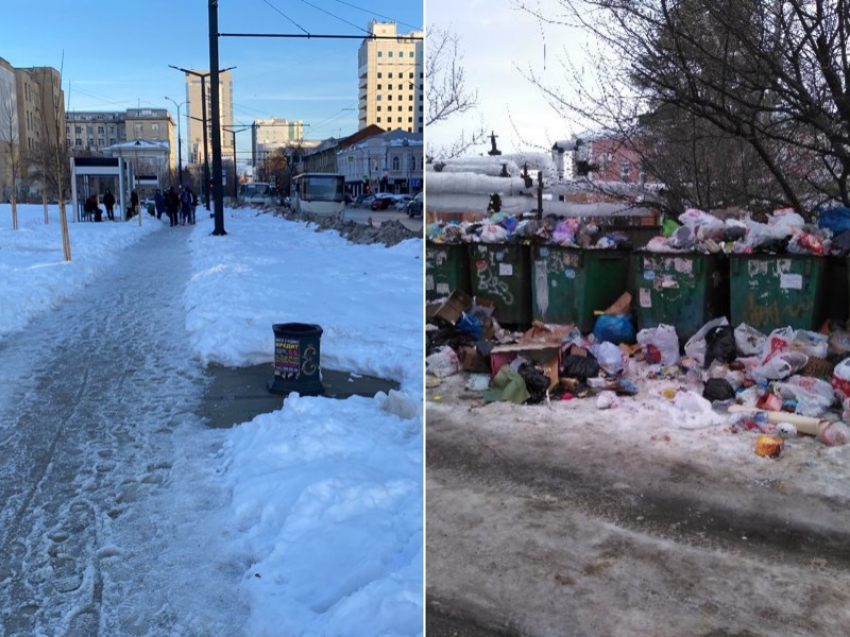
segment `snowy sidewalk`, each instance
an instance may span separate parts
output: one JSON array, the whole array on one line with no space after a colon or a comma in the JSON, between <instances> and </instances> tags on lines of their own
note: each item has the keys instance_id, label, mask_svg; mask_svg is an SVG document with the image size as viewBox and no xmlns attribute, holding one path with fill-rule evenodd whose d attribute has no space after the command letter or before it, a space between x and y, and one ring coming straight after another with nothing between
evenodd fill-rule
<instances>
[{"instance_id":1,"label":"snowy sidewalk","mask_svg":"<svg viewBox=\"0 0 850 637\"><path fill-rule=\"evenodd\" d=\"M123 251L119 265L104 272L92 285L3 342L0 356L0 447L4 460L0 469L0 602L4 635L66 635L73 637L100 635L240 635L249 611L237 588L244 564L232 562L221 535L223 494L205 457L223 443L222 433L203 428L196 414L205 376L187 343L181 297L190 272L186 232L158 231Z\"/></svg>"}]
</instances>

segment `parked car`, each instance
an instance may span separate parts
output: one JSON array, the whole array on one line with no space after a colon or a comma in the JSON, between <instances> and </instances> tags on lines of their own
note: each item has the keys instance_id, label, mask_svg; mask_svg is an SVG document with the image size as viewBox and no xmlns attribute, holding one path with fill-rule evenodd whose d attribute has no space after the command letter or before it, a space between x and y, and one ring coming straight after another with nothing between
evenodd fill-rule
<instances>
[{"instance_id":1,"label":"parked car","mask_svg":"<svg viewBox=\"0 0 850 637\"><path fill-rule=\"evenodd\" d=\"M397 211L405 212L408 204L413 198L409 195L395 195L395 201L394 206Z\"/></svg>"},{"instance_id":2,"label":"parked car","mask_svg":"<svg viewBox=\"0 0 850 637\"><path fill-rule=\"evenodd\" d=\"M371 210L386 210L394 203L394 199L393 195L387 194L380 194L375 196L375 199L371 202L370 206Z\"/></svg>"},{"instance_id":3,"label":"parked car","mask_svg":"<svg viewBox=\"0 0 850 637\"><path fill-rule=\"evenodd\" d=\"M407 203L406 212L407 212L407 216L411 218L415 216L422 216L423 212L423 192L419 192L413 199Z\"/></svg>"}]
</instances>

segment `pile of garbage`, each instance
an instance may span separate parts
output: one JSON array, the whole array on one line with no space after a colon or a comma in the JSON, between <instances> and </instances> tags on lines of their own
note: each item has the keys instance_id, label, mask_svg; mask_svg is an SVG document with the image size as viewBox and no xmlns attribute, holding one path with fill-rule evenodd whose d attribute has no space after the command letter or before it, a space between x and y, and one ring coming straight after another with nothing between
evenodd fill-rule
<instances>
[{"instance_id":1,"label":"pile of garbage","mask_svg":"<svg viewBox=\"0 0 850 637\"><path fill-rule=\"evenodd\" d=\"M431 382L462 372L470 373L468 389L482 392L484 402L507 401L519 404L537 404L557 400L594 399L598 409L618 408L629 397L638 397L650 381L662 380L668 383L662 395L689 413L724 419L730 432L757 432L756 454L777 458L787 437L801 434L814 436L826 445L850 444L850 334L843 325L827 324L818 332L783 327L765 335L745 322L733 328L724 316L706 323L682 348L675 327L666 324L636 332L625 324L629 317L618 314L600 316L593 334L584 335L572 325L549 325L536 322L527 332L515 333L501 329L489 305L471 300L454 321L441 320L439 311L429 322L426 367Z\"/></svg>"},{"instance_id":2,"label":"pile of garbage","mask_svg":"<svg viewBox=\"0 0 850 637\"><path fill-rule=\"evenodd\" d=\"M669 220L664 223L664 236L652 238L645 248L653 252L698 252L706 254L726 253L745 254L755 253L828 255L831 251L833 232L829 227L806 223L802 216L792 210L779 210L769 217L767 223L760 223L748 217L743 220L733 219L722 220L706 212L695 209L690 209L678 217L679 223ZM850 250L850 234L845 239Z\"/></svg>"},{"instance_id":3,"label":"pile of garbage","mask_svg":"<svg viewBox=\"0 0 850 637\"><path fill-rule=\"evenodd\" d=\"M541 220L533 219L520 219L505 213L496 213L486 220L474 222L449 223L439 222L428 224L425 237L431 242L452 244L463 243L486 243L491 244L524 242L590 249L627 249L631 247L628 237L622 232L610 231L579 217L561 217L550 215Z\"/></svg>"}]
</instances>

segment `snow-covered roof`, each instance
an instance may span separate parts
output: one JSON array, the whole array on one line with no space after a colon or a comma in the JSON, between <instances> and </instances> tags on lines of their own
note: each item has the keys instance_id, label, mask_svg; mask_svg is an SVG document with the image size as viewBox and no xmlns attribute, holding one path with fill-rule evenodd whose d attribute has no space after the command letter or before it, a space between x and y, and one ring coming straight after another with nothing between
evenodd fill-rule
<instances>
[{"instance_id":1,"label":"snow-covered roof","mask_svg":"<svg viewBox=\"0 0 850 637\"><path fill-rule=\"evenodd\" d=\"M166 141L153 141L141 139L114 144L104 148L103 151L133 151L137 150L141 151L146 150L170 150L170 144Z\"/></svg>"}]
</instances>

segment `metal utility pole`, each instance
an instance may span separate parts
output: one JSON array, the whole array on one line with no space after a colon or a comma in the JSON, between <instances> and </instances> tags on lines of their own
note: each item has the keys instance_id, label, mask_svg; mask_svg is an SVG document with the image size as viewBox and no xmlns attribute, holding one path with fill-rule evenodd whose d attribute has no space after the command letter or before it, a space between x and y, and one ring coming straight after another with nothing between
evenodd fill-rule
<instances>
[{"instance_id":1,"label":"metal utility pole","mask_svg":"<svg viewBox=\"0 0 850 637\"><path fill-rule=\"evenodd\" d=\"M211 103L211 117L213 121L212 139L213 167L214 178L213 183L214 207L214 228L213 235L225 235L223 211L223 194L220 180L222 168L221 147L219 73L218 24L218 0L209 0L209 40L211 81L213 89Z\"/></svg>"},{"instance_id":2,"label":"metal utility pole","mask_svg":"<svg viewBox=\"0 0 850 637\"><path fill-rule=\"evenodd\" d=\"M225 127L221 128L226 131L231 133L233 137L233 153L234 175L234 202L238 196L238 182L236 168L236 134L243 131L248 130L253 127L244 127L237 129L229 129Z\"/></svg>"},{"instance_id":3,"label":"metal utility pole","mask_svg":"<svg viewBox=\"0 0 850 637\"><path fill-rule=\"evenodd\" d=\"M180 129L180 120L181 118L180 113L181 107L188 102L183 102L179 104L174 100L166 96L165 99L174 103L177 109L178 140L178 164L179 182L180 186L184 186L183 176L182 153L182 139Z\"/></svg>"}]
</instances>

